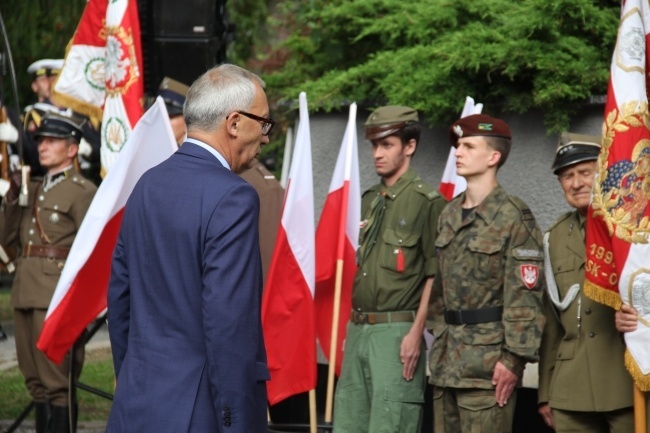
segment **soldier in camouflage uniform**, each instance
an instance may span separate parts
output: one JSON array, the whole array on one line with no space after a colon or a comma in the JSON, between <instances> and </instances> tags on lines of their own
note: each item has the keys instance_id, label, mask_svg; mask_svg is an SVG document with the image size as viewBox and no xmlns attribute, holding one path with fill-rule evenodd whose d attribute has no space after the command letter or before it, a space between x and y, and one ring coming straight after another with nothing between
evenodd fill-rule
<instances>
[{"instance_id":1,"label":"soldier in camouflage uniform","mask_svg":"<svg viewBox=\"0 0 650 433\"><path fill-rule=\"evenodd\" d=\"M434 386L434 420L436 433L481 432L511 432L516 396L516 387L520 385L525 363L537 361L544 320L542 306L542 284L543 258L541 233L529 208L518 198L507 195L496 179L498 168L506 161L511 145L511 134L506 122L484 115L472 115L459 120L450 127L450 141L456 149L457 172L467 180L467 190L449 203L440 216L436 246L438 250L438 269L431 296L430 317L435 339L430 353L431 382Z\"/></svg>"},{"instance_id":2,"label":"soldier in camouflage uniform","mask_svg":"<svg viewBox=\"0 0 650 433\"><path fill-rule=\"evenodd\" d=\"M435 252L435 226L446 200L409 168L421 134L417 112L410 107L386 106L372 112L366 122L365 135L372 143L375 168L382 181L364 193L362 199L360 245L358 252L358 269L354 282L352 300L353 311L347 329L342 370L336 393L334 420L334 433L397 432L411 433L421 431L425 384L425 344L423 338L429 296L436 269Z\"/></svg>"},{"instance_id":3,"label":"soldier in camouflage uniform","mask_svg":"<svg viewBox=\"0 0 650 433\"><path fill-rule=\"evenodd\" d=\"M615 327L614 310L583 295L582 288L585 272L585 234L584 229L600 148L601 137L565 133L561 136L552 170L558 177L568 204L575 209L561 216L545 236L547 292L545 298L546 320L540 352L539 375L539 411L546 423L558 432L632 432L634 428L633 419L633 393L631 376L624 367L624 344Z\"/></svg>"},{"instance_id":4,"label":"soldier in camouflage uniform","mask_svg":"<svg viewBox=\"0 0 650 433\"><path fill-rule=\"evenodd\" d=\"M17 263L11 298L14 315L16 350L19 367L25 378L25 384L35 404L36 433L66 433L70 431L69 419L68 380L69 356L59 365L52 362L36 347L45 316L73 241L96 191L95 185L81 176L72 166L82 134L80 126L72 119L54 114L46 114L36 134L40 163L47 171L43 182L29 182L27 201L24 206L18 203L19 182L13 181L0 210L0 244L9 247L19 247L20 253ZM78 362L83 360L83 346L76 355Z\"/></svg>"}]
</instances>

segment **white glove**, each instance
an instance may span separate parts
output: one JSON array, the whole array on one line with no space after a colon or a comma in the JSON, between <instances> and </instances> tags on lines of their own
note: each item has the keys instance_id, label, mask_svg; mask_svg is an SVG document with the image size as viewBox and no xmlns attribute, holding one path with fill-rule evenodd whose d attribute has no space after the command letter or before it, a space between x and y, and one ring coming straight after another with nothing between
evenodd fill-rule
<instances>
[{"instance_id":1,"label":"white glove","mask_svg":"<svg viewBox=\"0 0 650 433\"><path fill-rule=\"evenodd\" d=\"M4 123L0 123L0 141L10 143L17 143L19 135L18 131L11 123L7 122L2 122Z\"/></svg>"},{"instance_id":2,"label":"white glove","mask_svg":"<svg viewBox=\"0 0 650 433\"><path fill-rule=\"evenodd\" d=\"M91 156L93 150L91 145L83 138L82 138L79 144L79 148L78 151L79 155L88 158Z\"/></svg>"}]
</instances>

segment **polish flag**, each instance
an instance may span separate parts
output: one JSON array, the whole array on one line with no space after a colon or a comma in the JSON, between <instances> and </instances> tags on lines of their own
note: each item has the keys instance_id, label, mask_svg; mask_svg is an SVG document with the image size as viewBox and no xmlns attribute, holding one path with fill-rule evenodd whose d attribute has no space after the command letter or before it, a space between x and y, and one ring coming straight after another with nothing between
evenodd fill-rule
<instances>
[{"instance_id":1,"label":"polish flag","mask_svg":"<svg viewBox=\"0 0 650 433\"><path fill-rule=\"evenodd\" d=\"M306 95L303 91L299 96L300 108L300 117L295 148L291 164L281 221L264 292L262 307L262 321L271 380L267 382L268 399L271 406L290 396L315 389L316 385L316 343L313 306L315 279L314 212L312 166L310 129Z\"/></svg>"},{"instance_id":2,"label":"polish flag","mask_svg":"<svg viewBox=\"0 0 650 433\"><path fill-rule=\"evenodd\" d=\"M455 197L465 190L467 185L465 178L457 175L456 164L455 148L451 147L446 165L443 174L442 180L439 189L439 191L448 201ZM461 116L461 118L474 114L479 114L482 112L483 104L475 104L474 99L468 96L465 103Z\"/></svg>"},{"instance_id":3,"label":"polish flag","mask_svg":"<svg viewBox=\"0 0 650 433\"><path fill-rule=\"evenodd\" d=\"M625 363L640 391L650 391L650 238L650 140L647 79L650 63L647 53L650 29L650 9L646 1L628 0L623 2L617 40L612 59L603 130L603 143L597 165L597 176L593 186L592 202L588 214L586 232L586 258L584 290L588 297L617 309L623 303L633 306L639 313L638 330L624 334L627 349Z\"/></svg>"},{"instance_id":4,"label":"polish flag","mask_svg":"<svg viewBox=\"0 0 650 433\"><path fill-rule=\"evenodd\" d=\"M164 102L159 96L152 106L139 121L115 166L102 182L79 229L50 304L37 346L52 361L59 363L89 323L96 319L106 308L112 254L116 243L125 204L136 183L144 172L171 156L177 147Z\"/></svg>"},{"instance_id":5,"label":"polish flag","mask_svg":"<svg viewBox=\"0 0 650 433\"><path fill-rule=\"evenodd\" d=\"M361 206L360 202L361 198L356 121L357 106L354 102L350 107L349 119L338 156L333 176L319 222L316 234L316 289L315 306L317 318L317 334L322 350L330 360L331 353L333 324L334 318L335 290L338 262L342 267L342 272L338 333L335 344L335 361L336 373L340 376L343 355L342 351L346 328L351 309L352 286L357 269L356 260L356 252L358 245Z\"/></svg>"}]
</instances>

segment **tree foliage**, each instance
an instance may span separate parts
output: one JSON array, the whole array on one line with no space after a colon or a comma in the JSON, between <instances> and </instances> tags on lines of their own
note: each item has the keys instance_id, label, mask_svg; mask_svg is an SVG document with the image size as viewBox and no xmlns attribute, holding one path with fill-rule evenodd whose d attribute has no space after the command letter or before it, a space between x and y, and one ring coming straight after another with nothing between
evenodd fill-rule
<instances>
[{"instance_id":1,"label":"tree foliage","mask_svg":"<svg viewBox=\"0 0 650 433\"><path fill-rule=\"evenodd\" d=\"M294 100L300 91L307 91L311 108L330 110L353 101L374 105L387 103L408 105L420 110L433 124L445 124L459 115L466 94L484 103L486 112L504 111L517 112L540 108L545 114L545 121L551 132L567 128L570 118L590 96L606 94L609 69L619 21L620 2L600 0L419 0L284 0L279 4L276 28L293 30L272 55L285 59L283 66L265 77L274 98Z\"/></svg>"}]
</instances>

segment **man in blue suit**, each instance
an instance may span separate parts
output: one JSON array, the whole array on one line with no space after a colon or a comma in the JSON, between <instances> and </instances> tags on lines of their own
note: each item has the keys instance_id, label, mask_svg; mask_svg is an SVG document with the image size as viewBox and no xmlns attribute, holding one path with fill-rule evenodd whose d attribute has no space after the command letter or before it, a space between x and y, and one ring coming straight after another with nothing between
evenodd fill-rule
<instances>
[{"instance_id":1,"label":"man in blue suit","mask_svg":"<svg viewBox=\"0 0 650 433\"><path fill-rule=\"evenodd\" d=\"M116 390L106 432L199 432L258 433L267 431L265 380L269 380L260 317L262 278L258 236L259 199L254 188L236 174L252 166L273 125L261 78L237 66L225 64L209 70L191 85L184 107L189 137L172 157L144 174L135 187L127 203L113 259L108 297L109 329L117 381Z\"/></svg>"}]
</instances>

